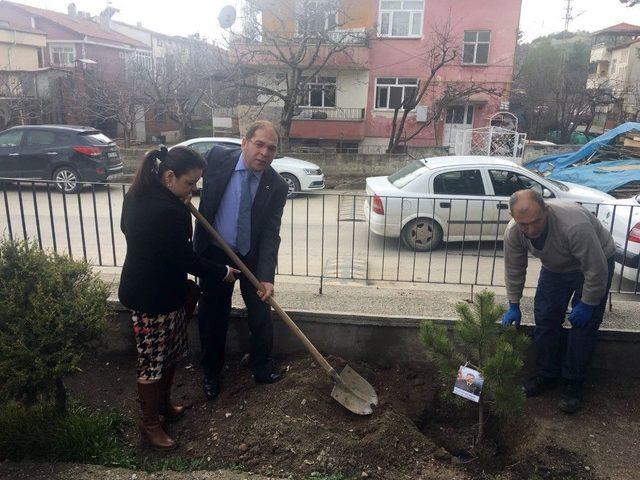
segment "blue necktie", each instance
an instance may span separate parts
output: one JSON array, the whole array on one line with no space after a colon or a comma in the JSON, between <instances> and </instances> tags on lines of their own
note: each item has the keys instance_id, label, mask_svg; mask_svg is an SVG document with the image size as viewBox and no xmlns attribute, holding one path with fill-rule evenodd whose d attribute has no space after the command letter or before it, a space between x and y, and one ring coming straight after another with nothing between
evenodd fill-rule
<instances>
[{"instance_id":1,"label":"blue necktie","mask_svg":"<svg viewBox=\"0 0 640 480\"><path fill-rule=\"evenodd\" d=\"M241 184L241 192L237 226L237 248L239 253L244 256L249 252L251 243L251 213L252 203L250 187L251 172L245 169L244 173L244 177Z\"/></svg>"}]
</instances>

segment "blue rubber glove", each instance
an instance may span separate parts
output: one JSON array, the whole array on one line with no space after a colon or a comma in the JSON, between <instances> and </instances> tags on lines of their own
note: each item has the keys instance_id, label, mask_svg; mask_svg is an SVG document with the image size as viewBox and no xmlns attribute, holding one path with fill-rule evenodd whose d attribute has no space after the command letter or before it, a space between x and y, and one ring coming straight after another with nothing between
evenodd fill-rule
<instances>
[{"instance_id":1,"label":"blue rubber glove","mask_svg":"<svg viewBox=\"0 0 640 480\"><path fill-rule=\"evenodd\" d=\"M584 303L580 301L573 307L568 319L573 327L581 327L587 324L592 317L595 307Z\"/></svg>"},{"instance_id":2,"label":"blue rubber glove","mask_svg":"<svg viewBox=\"0 0 640 480\"><path fill-rule=\"evenodd\" d=\"M516 325L519 326L521 322L521 313L519 304L515 303L509 302L509 309L504 314L501 322L502 326L507 326L512 324L515 322Z\"/></svg>"}]
</instances>

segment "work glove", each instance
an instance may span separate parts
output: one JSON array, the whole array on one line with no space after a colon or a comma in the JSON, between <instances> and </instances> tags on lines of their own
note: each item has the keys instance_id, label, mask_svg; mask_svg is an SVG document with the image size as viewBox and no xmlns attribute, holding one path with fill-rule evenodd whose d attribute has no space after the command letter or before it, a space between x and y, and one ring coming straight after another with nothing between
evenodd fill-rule
<instances>
[{"instance_id":1,"label":"work glove","mask_svg":"<svg viewBox=\"0 0 640 480\"><path fill-rule=\"evenodd\" d=\"M509 309L505 313L502 318L501 324L505 327L514 323L515 321L516 326L519 326L521 322L521 317L522 317L519 304L515 303L509 302Z\"/></svg>"},{"instance_id":2,"label":"work glove","mask_svg":"<svg viewBox=\"0 0 640 480\"><path fill-rule=\"evenodd\" d=\"M573 327L581 327L587 324L591 318L593 314L595 307L584 303L580 301L576 303L573 307L568 319Z\"/></svg>"}]
</instances>

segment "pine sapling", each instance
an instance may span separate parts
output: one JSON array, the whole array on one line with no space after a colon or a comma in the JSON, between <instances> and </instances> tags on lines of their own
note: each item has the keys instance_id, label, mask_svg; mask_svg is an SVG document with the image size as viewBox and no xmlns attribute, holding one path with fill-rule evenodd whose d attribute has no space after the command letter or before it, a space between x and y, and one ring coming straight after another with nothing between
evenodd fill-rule
<instances>
[{"instance_id":1,"label":"pine sapling","mask_svg":"<svg viewBox=\"0 0 640 480\"><path fill-rule=\"evenodd\" d=\"M519 374L523 365L523 353L529 339L513 327L502 328L499 322L505 309L495 303L495 293L485 290L475 295L472 306L465 302L457 303L456 308L460 321L456 324L451 336L444 326L426 320L421 326L421 340L427 349L428 355L435 363L441 376L446 383L454 379L459 366L467 363L476 367L483 374L484 382L478 405L478 427L476 444L481 444L484 436L485 408L502 418L507 418L518 413L523 407L525 398L518 383Z\"/></svg>"}]
</instances>

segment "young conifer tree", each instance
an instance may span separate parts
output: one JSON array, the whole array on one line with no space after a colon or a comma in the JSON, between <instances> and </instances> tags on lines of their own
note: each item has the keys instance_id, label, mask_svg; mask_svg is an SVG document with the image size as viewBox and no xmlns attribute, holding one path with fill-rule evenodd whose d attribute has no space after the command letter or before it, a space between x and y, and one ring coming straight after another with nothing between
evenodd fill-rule
<instances>
[{"instance_id":1,"label":"young conifer tree","mask_svg":"<svg viewBox=\"0 0 640 480\"><path fill-rule=\"evenodd\" d=\"M479 369L485 379L478 406L478 424L477 445L482 442L484 434L485 407L502 418L511 417L522 409L525 399L519 383L519 374L523 365L524 350L529 339L512 326L505 328L501 327L499 322L504 312L504 307L495 304L495 294L485 290L476 295L472 306L464 302L457 303L456 308L460 320L456 325L451 336L445 327L426 320L422 325L420 335L423 343L427 348L430 359L434 361L442 378L445 383L453 383L459 366L467 363Z\"/></svg>"}]
</instances>

